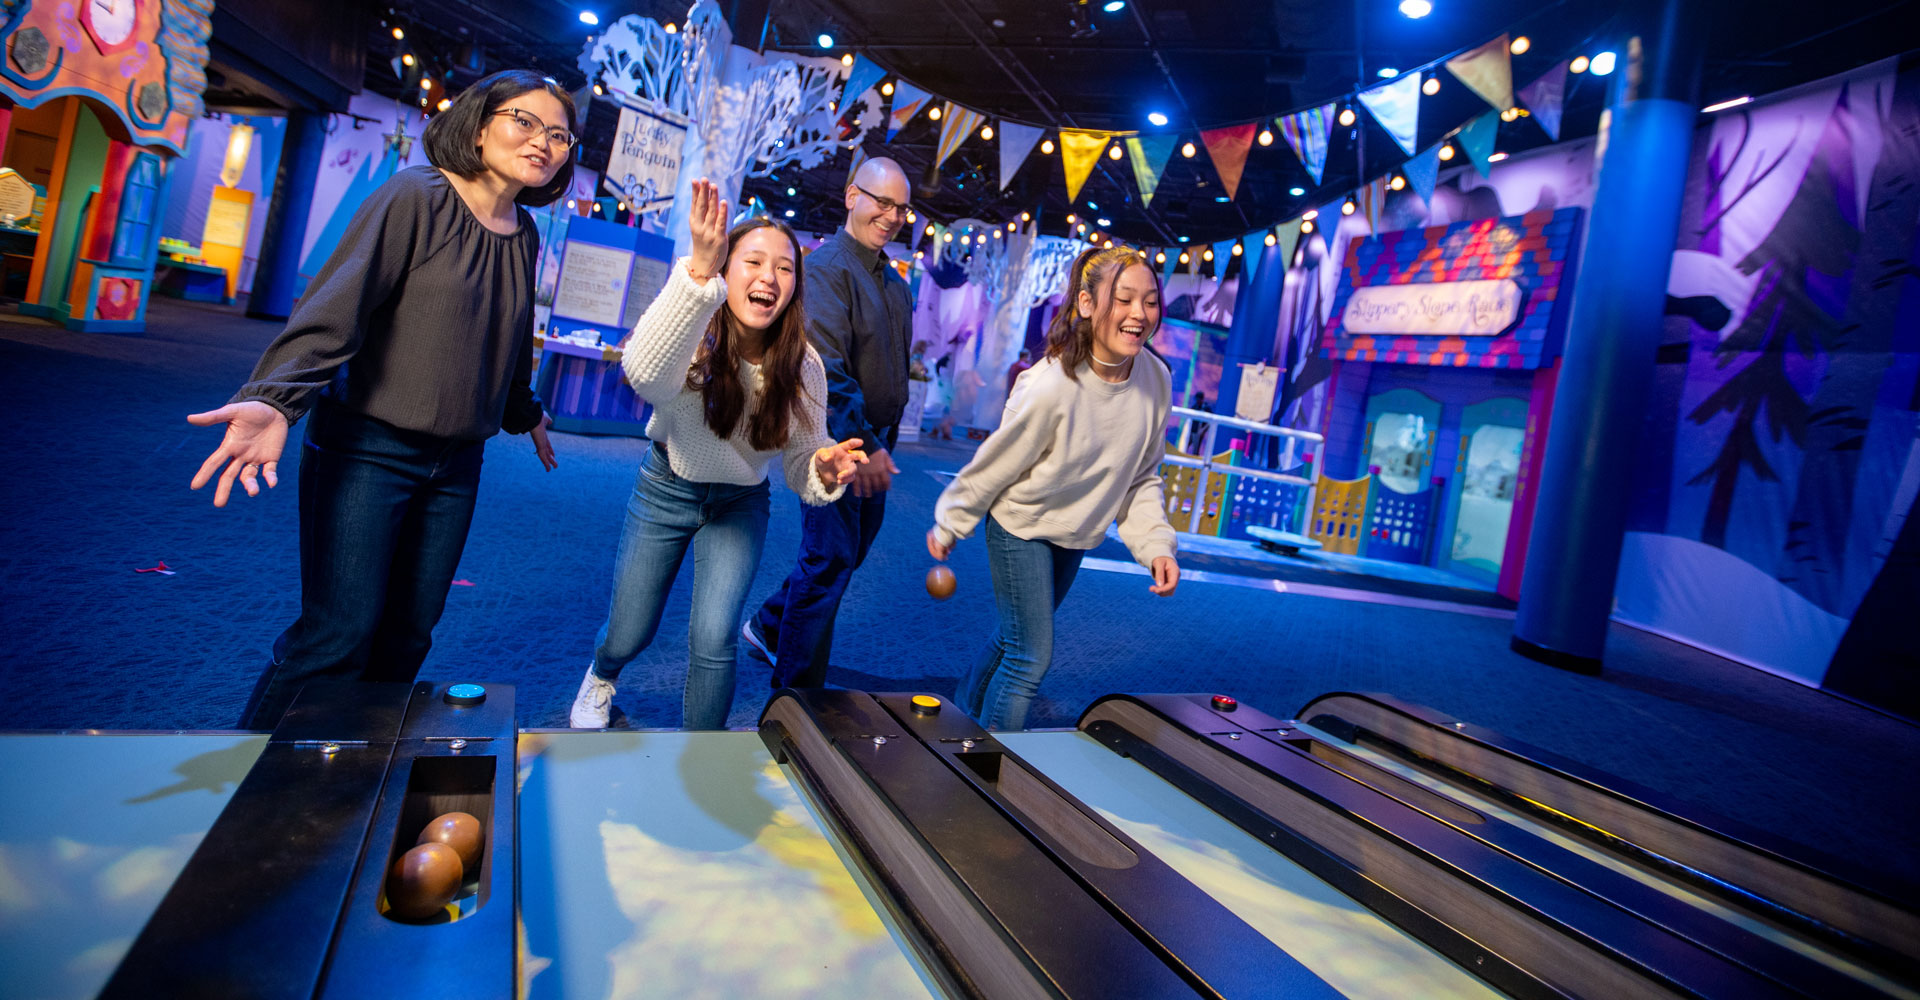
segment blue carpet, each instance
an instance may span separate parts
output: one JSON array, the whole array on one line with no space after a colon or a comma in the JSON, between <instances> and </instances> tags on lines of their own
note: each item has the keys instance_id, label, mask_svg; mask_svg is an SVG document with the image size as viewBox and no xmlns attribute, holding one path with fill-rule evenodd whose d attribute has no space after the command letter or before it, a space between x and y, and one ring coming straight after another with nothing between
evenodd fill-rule
<instances>
[{"instance_id":1,"label":"blue carpet","mask_svg":"<svg viewBox=\"0 0 1920 1000\"><path fill-rule=\"evenodd\" d=\"M1542 668L1507 651L1508 621L1199 583L1158 600L1139 576L1085 571L1060 610L1058 654L1029 721L1036 727L1069 726L1092 697L1118 690L1224 691L1283 717L1326 690L1380 690L1432 706L1785 836L1920 879L1920 799L1910 791L1920 731L1850 703L1629 628L1614 627L1602 678ZM218 510L185 485L219 434L185 425L185 414L221 404L242 380L277 326L241 319L234 310L156 300L145 336L82 335L6 316L0 324L0 389L11 417L0 497L0 728L229 728L278 634L297 609L294 468L287 462L280 490ZM561 726L605 613L614 543L644 442L555 435L561 468L543 473L525 437L490 442L478 513L456 586L422 677L516 684L522 726ZM849 686L949 692L991 627L992 605L982 543L963 541L953 558L960 592L945 604L924 595L924 533L940 483L926 473L960 468L972 450L962 442L903 446L885 530L843 605L831 681ZM688 608L685 570L655 645L630 667L615 702L634 727L677 726ZM752 597L763 598L789 570L797 545L796 500L777 483L770 537ZM766 692L767 673L743 655L731 725L752 725ZM133 572L165 561L175 576Z\"/></svg>"}]
</instances>

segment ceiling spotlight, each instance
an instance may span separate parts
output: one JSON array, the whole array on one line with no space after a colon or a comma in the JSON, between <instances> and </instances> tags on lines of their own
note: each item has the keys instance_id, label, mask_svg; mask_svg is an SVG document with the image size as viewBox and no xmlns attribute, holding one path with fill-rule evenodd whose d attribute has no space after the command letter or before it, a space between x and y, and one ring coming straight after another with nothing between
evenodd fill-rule
<instances>
[{"instance_id":1,"label":"ceiling spotlight","mask_svg":"<svg viewBox=\"0 0 1920 1000\"><path fill-rule=\"evenodd\" d=\"M1265 237L1264 244L1269 247L1277 245L1277 237L1271 230Z\"/></svg>"},{"instance_id":2,"label":"ceiling spotlight","mask_svg":"<svg viewBox=\"0 0 1920 1000\"><path fill-rule=\"evenodd\" d=\"M1405 16L1411 19L1418 19L1426 16L1432 11L1433 6L1430 0L1402 0L1398 5L1399 11Z\"/></svg>"},{"instance_id":3,"label":"ceiling spotlight","mask_svg":"<svg viewBox=\"0 0 1920 1000\"><path fill-rule=\"evenodd\" d=\"M1107 13L1115 13L1125 8L1125 0L1111 0L1103 5L1103 11Z\"/></svg>"},{"instance_id":4,"label":"ceiling spotlight","mask_svg":"<svg viewBox=\"0 0 1920 1000\"><path fill-rule=\"evenodd\" d=\"M791 197L797 195L797 188L790 186L786 190L786 194Z\"/></svg>"},{"instance_id":5,"label":"ceiling spotlight","mask_svg":"<svg viewBox=\"0 0 1920 1000\"><path fill-rule=\"evenodd\" d=\"M597 14L589 10L581 10L578 15L579 21L590 26L596 26L600 23Z\"/></svg>"},{"instance_id":6,"label":"ceiling spotlight","mask_svg":"<svg viewBox=\"0 0 1920 1000\"><path fill-rule=\"evenodd\" d=\"M1187 251L1182 251L1178 259L1179 264L1187 264L1190 260L1190 255Z\"/></svg>"},{"instance_id":7,"label":"ceiling spotlight","mask_svg":"<svg viewBox=\"0 0 1920 1000\"><path fill-rule=\"evenodd\" d=\"M1382 67L1377 72L1378 78L1389 79L1398 76L1400 71L1396 68L1392 67Z\"/></svg>"},{"instance_id":8,"label":"ceiling spotlight","mask_svg":"<svg viewBox=\"0 0 1920 1000\"><path fill-rule=\"evenodd\" d=\"M938 121L940 118L942 113L940 107L930 107L927 113L929 120Z\"/></svg>"},{"instance_id":9,"label":"ceiling spotlight","mask_svg":"<svg viewBox=\"0 0 1920 1000\"><path fill-rule=\"evenodd\" d=\"M391 31L392 37L396 40L403 40L405 37L405 33L403 28L399 26L394 26Z\"/></svg>"},{"instance_id":10,"label":"ceiling spotlight","mask_svg":"<svg viewBox=\"0 0 1920 1000\"><path fill-rule=\"evenodd\" d=\"M1122 156L1122 149L1120 145L1115 144L1109 147L1108 154L1110 159L1119 160Z\"/></svg>"},{"instance_id":11,"label":"ceiling spotlight","mask_svg":"<svg viewBox=\"0 0 1920 1000\"><path fill-rule=\"evenodd\" d=\"M1166 260L1166 255L1164 251L1156 252L1155 259L1156 264L1164 264Z\"/></svg>"},{"instance_id":12,"label":"ceiling spotlight","mask_svg":"<svg viewBox=\"0 0 1920 1000\"><path fill-rule=\"evenodd\" d=\"M1352 215L1356 210L1357 206L1353 200L1349 199L1344 201L1341 207L1342 215Z\"/></svg>"},{"instance_id":13,"label":"ceiling spotlight","mask_svg":"<svg viewBox=\"0 0 1920 1000\"><path fill-rule=\"evenodd\" d=\"M1341 126L1352 126L1356 119L1355 113L1351 107L1342 109L1338 117L1338 121Z\"/></svg>"},{"instance_id":14,"label":"ceiling spotlight","mask_svg":"<svg viewBox=\"0 0 1920 1000\"><path fill-rule=\"evenodd\" d=\"M1243 254L1243 247L1239 242L1235 242L1232 247L1232 255L1239 256Z\"/></svg>"},{"instance_id":15,"label":"ceiling spotlight","mask_svg":"<svg viewBox=\"0 0 1920 1000\"><path fill-rule=\"evenodd\" d=\"M1488 162L1498 162L1507 159L1509 154L1505 152L1496 152L1488 156Z\"/></svg>"},{"instance_id":16,"label":"ceiling spotlight","mask_svg":"<svg viewBox=\"0 0 1920 1000\"><path fill-rule=\"evenodd\" d=\"M1753 100L1749 95L1736 98L1710 105L1703 108L1701 113L1711 113L1746 104Z\"/></svg>"},{"instance_id":17,"label":"ceiling spotlight","mask_svg":"<svg viewBox=\"0 0 1920 1000\"><path fill-rule=\"evenodd\" d=\"M1314 229L1314 223L1309 220L1303 220L1301 224L1301 233L1311 233Z\"/></svg>"},{"instance_id":18,"label":"ceiling spotlight","mask_svg":"<svg viewBox=\"0 0 1920 1000\"><path fill-rule=\"evenodd\" d=\"M1178 237L1178 241L1182 243L1186 243L1190 241L1190 237L1183 235Z\"/></svg>"},{"instance_id":19,"label":"ceiling spotlight","mask_svg":"<svg viewBox=\"0 0 1920 1000\"><path fill-rule=\"evenodd\" d=\"M1439 92L1441 84L1438 75L1427 77L1422 86L1422 92L1429 96L1435 95Z\"/></svg>"},{"instance_id":20,"label":"ceiling spotlight","mask_svg":"<svg viewBox=\"0 0 1920 1000\"><path fill-rule=\"evenodd\" d=\"M1097 211L1099 207L1095 202L1088 200L1086 204L1088 209Z\"/></svg>"},{"instance_id":21,"label":"ceiling spotlight","mask_svg":"<svg viewBox=\"0 0 1920 1000\"><path fill-rule=\"evenodd\" d=\"M1104 228L1111 227L1112 223L1111 220L1105 218L1101 218L1096 221L1098 225Z\"/></svg>"},{"instance_id":22,"label":"ceiling spotlight","mask_svg":"<svg viewBox=\"0 0 1920 1000\"><path fill-rule=\"evenodd\" d=\"M1450 144L1446 144L1441 147L1438 154L1439 158L1444 161L1451 160L1455 155L1455 148Z\"/></svg>"},{"instance_id":23,"label":"ceiling spotlight","mask_svg":"<svg viewBox=\"0 0 1920 1000\"><path fill-rule=\"evenodd\" d=\"M1219 195L1214 198L1215 203L1229 203L1232 199L1225 195Z\"/></svg>"},{"instance_id":24,"label":"ceiling spotlight","mask_svg":"<svg viewBox=\"0 0 1920 1000\"><path fill-rule=\"evenodd\" d=\"M991 125L986 125L981 129L980 136L983 140L992 140L994 136L994 130Z\"/></svg>"},{"instance_id":25,"label":"ceiling spotlight","mask_svg":"<svg viewBox=\"0 0 1920 1000\"><path fill-rule=\"evenodd\" d=\"M1394 191L1398 191L1403 190L1406 186L1406 177L1399 175L1395 175L1389 183L1389 188Z\"/></svg>"},{"instance_id":26,"label":"ceiling spotlight","mask_svg":"<svg viewBox=\"0 0 1920 1000\"><path fill-rule=\"evenodd\" d=\"M1525 54L1530 48L1530 39L1525 35L1514 37L1510 44L1510 52L1515 55Z\"/></svg>"},{"instance_id":27,"label":"ceiling spotlight","mask_svg":"<svg viewBox=\"0 0 1920 1000\"><path fill-rule=\"evenodd\" d=\"M841 58L841 65L850 67L853 63L854 59L851 53L846 53Z\"/></svg>"},{"instance_id":28,"label":"ceiling spotlight","mask_svg":"<svg viewBox=\"0 0 1920 1000\"><path fill-rule=\"evenodd\" d=\"M1307 192L1304 188L1296 186L1289 189L1289 195L1296 197L1304 196Z\"/></svg>"},{"instance_id":29,"label":"ceiling spotlight","mask_svg":"<svg viewBox=\"0 0 1920 1000\"><path fill-rule=\"evenodd\" d=\"M816 44L823 49L830 49L834 47L835 41L832 35L827 33L820 33L816 39Z\"/></svg>"},{"instance_id":30,"label":"ceiling spotlight","mask_svg":"<svg viewBox=\"0 0 1920 1000\"><path fill-rule=\"evenodd\" d=\"M894 92L894 85L890 80L881 84L880 91L883 96L892 96Z\"/></svg>"},{"instance_id":31,"label":"ceiling spotlight","mask_svg":"<svg viewBox=\"0 0 1920 1000\"><path fill-rule=\"evenodd\" d=\"M1262 146L1270 146L1273 141L1273 135L1271 131L1267 129L1262 129L1257 136L1258 143Z\"/></svg>"},{"instance_id":32,"label":"ceiling spotlight","mask_svg":"<svg viewBox=\"0 0 1920 1000\"><path fill-rule=\"evenodd\" d=\"M1607 76L1615 69L1617 56L1613 51L1605 51L1593 57L1590 66L1591 71L1597 76Z\"/></svg>"},{"instance_id":33,"label":"ceiling spotlight","mask_svg":"<svg viewBox=\"0 0 1920 1000\"><path fill-rule=\"evenodd\" d=\"M1155 126L1163 126L1167 125L1169 120L1165 114L1157 111L1149 113L1147 117L1149 122Z\"/></svg>"},{"instance_id":34,"label":"ceiling spotlight","mask_svg":"<svg viewBox=\"0 0 1920 1000\"><path fill-rule=\"evenodd\" d=\"M1586 72L1589 66L1589 60L1587 56L1582 55L1576 57L1570 62L1569 69L1571 72L1577 74Z\"/></svg>"},{"instance_id":35,"label":"ceiling spotlight","mask_svg":"<svg viewBox=\"0 0 1920 1000\"><path fill-rule=\"evenodd\" d=\"M1310 221L1318 217L1318 209L1311 209L1302 214L1302 219L1305 220Z\"/></svg>"},{"instance_id":36,"label":"ceiling spotlight","mask_svg":"<svg viewBox=\"0 0 1920 1000\"><path fill-rule=\"evenodd\" d=\"M1189 142L1182 145L1181 152L1184 158L1192 158L1196 152L1196 148L1193 143Z\"/></svg>"},{"instance_id":37,"label":"ceiling spotlight","mask_svg":"<svg viewBox=\"0 0 1920 1000\"><path fill-rule=\"evenodd\" d=\"M1049 139L1042 141L1040 148L1043 154L1053 154L1055 147L1053 141Z\"/></svg>"}]
</instances>

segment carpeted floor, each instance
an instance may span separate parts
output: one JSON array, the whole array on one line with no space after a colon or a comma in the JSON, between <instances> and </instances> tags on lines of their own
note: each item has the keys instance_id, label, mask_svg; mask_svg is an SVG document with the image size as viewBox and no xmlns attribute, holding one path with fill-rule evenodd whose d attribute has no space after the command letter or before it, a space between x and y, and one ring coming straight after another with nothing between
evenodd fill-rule
<instances>
[{"instance_id":1,"label":"carpeted floor","mask_svg":"<svg viewBox=\"0 0 1920 1000\"><path fill-rule=\"evenodd\" d=\"M1030 723L1066 727L1093 696L1119 690L1225 691L1282 716L1326 690L1377 690L1422 702L1785 836L1920 881L1920 799L1911 790L1920 730L1822 693L1622 626L1614 628L1604 677L1584 677L1544 668L1507 651L1507 620L1192 582L1171 599L1153 598L1138 575L1085 571L1059 613L1061 641ZM239 318L237 310L156 300L145 336L81 335L10 316L0 317L0 392L10 417L0 498L0 728L230 728L275 636L297 608L294 470L287 462L280 490L218 510L185 485L219 434L186 425L185 414L224 402L278 327ZM516 684L522 726L562 726L606 608L613 545L644 442L556 435L561 468L543 473L526 438L499 437L489 444L480 505L465 559L423 676ZM885 531L842 608L832 681L846 686L948 692L991 626L992 604L982 544L963 542L954 559L960 593L943 605L925 597L923 536L940 483L925 472L958 469L972 449L960 443L904 446ZM631 666L615 702L634 727L677 726L687 612L685 571L655 645ZM755 601L788 572L798 540L794 498L776 484L775 511ZM743 656L731 725L752 725L766 691L766 673ZM134 572L164 562L174 575Z\"/></svg>"}]
</instances>

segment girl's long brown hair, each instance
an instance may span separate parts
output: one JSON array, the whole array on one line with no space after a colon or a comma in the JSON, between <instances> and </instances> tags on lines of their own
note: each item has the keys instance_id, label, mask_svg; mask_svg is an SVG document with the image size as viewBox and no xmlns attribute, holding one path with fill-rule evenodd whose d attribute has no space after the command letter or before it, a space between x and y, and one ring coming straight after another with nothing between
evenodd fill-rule
<instances>
[{"instance_id":1,"label":"girl's long brown hair","mask_svg":"<svg viewBox=\"0 0 1920 1000\"><path fill-rule=\"evenodd\" d=\"M1046 356L1058 359L1064 375L1077 381L1077 371L1083 362L1090 363L1094 326L1111 309L1118 278L1127 267L1137 264L1145 266L1153 277L1156 297L1163 297L1159 274L1152 267L1144 253L1129 247L1113 247L1104 249L1091 248L1083 252L1075 259L1062 305L1050 325L1046 340ZM1091 318L1079 316L1078 297L1083 289L1089 291L1095 303L1095 315Z\"/></svg>"},{"instance_id":2,"label":"girl's long brown hair","mask_svg":"<svg viewBox=\"0 0 1920 1000\"><path fill-rule=\"evenodd\" d=\"M784 234L794 250L793 292L788 304L767 328L761 364L764 390L757 407L749 417L748 443L759 452L782 449L788 441L790 413L806 426L809 417L802 403L803 371L807 347L803 305L803 268L800 246L789 226L769 218L757 217L734 226L728 235L728 256L721 269L723 274L742 238L756 229L771 227ZM746 391L739 374L735 334L743 327L725 302L711 320L687 377L686 386L702 393L706 425L721 439L730 439L746 408Z\"/></svg>"}]
</instances>

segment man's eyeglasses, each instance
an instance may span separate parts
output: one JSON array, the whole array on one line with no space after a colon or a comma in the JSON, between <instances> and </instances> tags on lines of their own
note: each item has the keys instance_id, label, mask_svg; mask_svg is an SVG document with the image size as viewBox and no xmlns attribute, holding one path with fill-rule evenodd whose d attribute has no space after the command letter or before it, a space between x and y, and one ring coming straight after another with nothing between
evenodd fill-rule
<instances>
[{"instance_id":1,"label":"man's eyeglasses","mask_svg":"<svg viewBox=\"0 0 1920 1000\"><path fill-rule=\"evenodd\" d=\"M510 117L520 140L524 141L544 132L548 143L565 151L570 149L578 142L578 138L566 129L555 126L549 127L537 117L526 111L514 108L503 108L492 113L496 116L505 115Z\"/></svg>"},{"instance_id":2,"label":"man's eyeglasses","mask_svg":"<svg viewBox=\"0 0 1920 1000\"><path fill-rule=\"evenodd\" d=\"M851 185L876 203L883 213L898 215L903 217L909 213L910 205L898 202L875 194L856 183Z\"/></svg>"}]
</instances>

